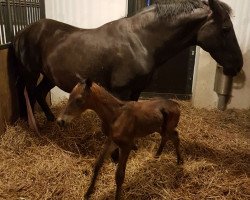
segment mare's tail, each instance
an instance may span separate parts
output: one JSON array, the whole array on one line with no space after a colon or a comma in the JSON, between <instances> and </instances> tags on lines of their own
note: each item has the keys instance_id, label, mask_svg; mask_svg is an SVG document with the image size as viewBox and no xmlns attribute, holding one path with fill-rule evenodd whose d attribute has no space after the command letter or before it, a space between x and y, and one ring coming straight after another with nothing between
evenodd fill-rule
<instances>
[{"instance_id":1,"label":"mare's tail","mask_svg":"<svg viewBox=\"0 0 250 200\"><path fill-rule=\"evenodd\" d=\"M31 129L36 131L38 134L38 131L34 116L31 107L29 99L28 94L25 87L25 81L23 77L22 76L21 69L22 65L20 61L16 55L16 52L13 43L11 43L8 50L8 67L11 72L11 73L10 84L14 85L13 84L13 80L15 80L14 88L16 95L15 95L17 100L15 101L17 109L18 114L18 118L19 117L26 120L28 119L29 125Z\"/></svg>"}]
</instances>

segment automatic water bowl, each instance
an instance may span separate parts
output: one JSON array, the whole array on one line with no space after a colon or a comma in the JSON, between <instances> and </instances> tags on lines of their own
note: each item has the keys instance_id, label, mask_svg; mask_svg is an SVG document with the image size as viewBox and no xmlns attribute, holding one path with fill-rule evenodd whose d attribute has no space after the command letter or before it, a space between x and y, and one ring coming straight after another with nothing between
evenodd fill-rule
<instances>
[{"instance_id":1,"label":"automatic water bowl","mask_svg":"<svg viewBox=\"0 0 250 200\"><path fill-rule=\"evenodd\" d=\"M217 107L218 109L223 111L226 110L227 106L228 103L231 97L232 87L233 82L233 78L232 76L228 76L223 74L223 67L219 65L217 65L216 73L215 77L215 81L214 90L218 95L218 102Z\"/></svg>"}]
</instances>

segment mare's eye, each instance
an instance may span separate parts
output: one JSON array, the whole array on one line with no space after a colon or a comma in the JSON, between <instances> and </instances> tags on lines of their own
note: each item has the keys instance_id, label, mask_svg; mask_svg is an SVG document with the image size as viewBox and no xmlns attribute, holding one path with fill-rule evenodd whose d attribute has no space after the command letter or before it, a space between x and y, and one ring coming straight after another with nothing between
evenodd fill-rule
<instances>
[{"instance_id":1,"label":"mare's eye","mask_svg":"<svg viewBox=\"0 0 250 200\"><path fill-rule=\"evenodd\" d=\"M223 34L228 34L230 32L231 28L232 27L225 26L222 28Z\"/></svg>"}]
</instances>

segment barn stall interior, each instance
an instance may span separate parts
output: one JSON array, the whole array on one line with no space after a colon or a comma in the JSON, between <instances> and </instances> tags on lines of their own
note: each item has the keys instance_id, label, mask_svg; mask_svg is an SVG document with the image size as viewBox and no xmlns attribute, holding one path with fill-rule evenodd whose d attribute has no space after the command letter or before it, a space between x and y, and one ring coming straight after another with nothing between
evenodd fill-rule
<instances>
[{"instance_id":1,"label":"barn stall interior","mask_svg":"<svg viewBox=\"0 0 250 200\"><path fill-rule=\"evenodd\" d=\"M229 109L223 112L216 109L218 102L218 97L214 89L217 65L206 52L198 48L192 48L181 54L189 63L182 64L172 60L167 66L175 64L187 66L185 83L176 83L183 87L174 91L172 88L159 88L158 85L175 85L170 82L165 83L163 79L178 80L173 78L174 70L168 73L170 78L160 77L165 71L158 72L150 86L143 94L143 98L156 95L169 96L169 93L174 93L177 98L191 99L187 101L178 100L181 106L181 119L178 128L181 139L181 148L184 159L184 166L177 166L170 142L159 159L153 158L161 137L157 134L138 140L139 149L130 156L127 167L123 194L125 199L250 199L249 189L250 185L249 175L250 171L249 138L250 131L249 88L250 65L249 54L250 45L249 30L250 23L249 2L245 0L235 1L224 0L235 10L233 20L236 32L244 57L244 66L242 71L234 80L232 87L232 97L228 105ZM1 72L1 106L0 115L1 119L0 164L1 171L0 178L0 198L5 199L81 199L89 185L93 166L104 144L105 137L102 133L99 119L95 113L88 111L66 128L61 128L53 122L47 122L43 114L39 112L35 114L39 127L40 133L38 134L30 130L26 122L20 120L9 126L9 122L14 122L18 115L15 86L15 77L9 69L7 59L7 46L12 36L8 39L9 35L17 33L19 27L31 23L30 15L24 13L36 13L35 9L40 10L37 18L33 17L34 21L44 17L41 8L45 5L46 17L54 19L80 27L89 28L97 27L107 22L123 17L147 4L147 1L127 1L123 0L102 2L96 1L58 1L54 0L36 1L1 1L1 36L5 34L4 30L9 26L12 32L1 39ZM112 199L115 190L114 173L116 166L113 162L107 161L99 177L93 199ZM53 89L51 95L53 111L57 116L65 106L64 94L58 89ZM3 14L8 8L18 14L12 14L12 26L4 20L8 16ZM23 17L25 24L18 20L18 16ZM196 54L195 58L191 57Z\"/></svg>"}]
</instances>

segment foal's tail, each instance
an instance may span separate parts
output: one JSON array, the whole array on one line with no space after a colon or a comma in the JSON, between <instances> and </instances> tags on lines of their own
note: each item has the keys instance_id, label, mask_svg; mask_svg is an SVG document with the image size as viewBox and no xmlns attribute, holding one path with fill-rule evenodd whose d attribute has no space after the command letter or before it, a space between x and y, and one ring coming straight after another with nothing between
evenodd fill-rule
<instances>
[{"instance_id":1,"label":"foal's tail","mask_svg":"<svg viewBox=\"0 0 250 200\"><path fill-rule=\"evenodd\" d=\"M162 130L164 132L166 132L168 120L168 112L163 108L159 111L161 111L163 117Z\"/></svg>"},{"instance_id":2,"label":"foal's tail","mask_svg":"<svg viewBox=\"0 0 250 200\"><path fill-rule=\"evenodd\" d=\"M171 105L171 110L170 110L167 108L163 108L160 110L162 114L163 118L162 130L165 131L166 131L167 128L174 130L178 125L180 118L180 108L178 103L173 101L173 103Z\"/></svg>"}]
</instances>

